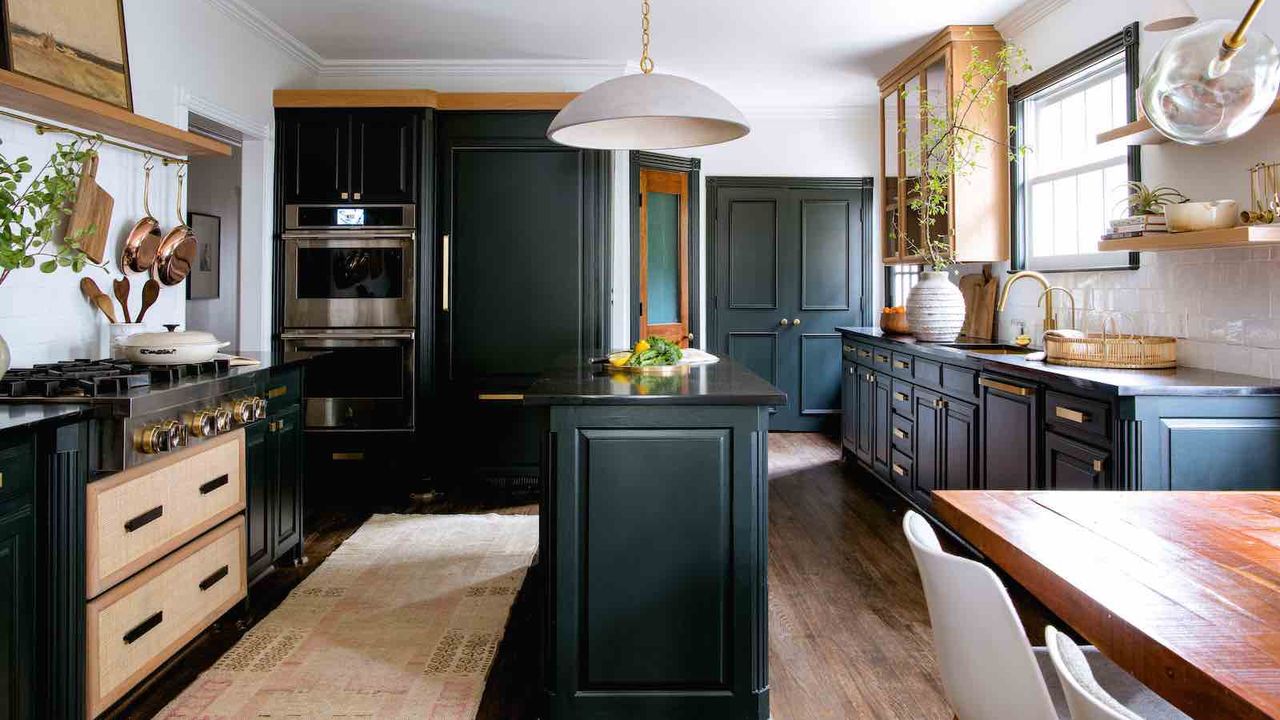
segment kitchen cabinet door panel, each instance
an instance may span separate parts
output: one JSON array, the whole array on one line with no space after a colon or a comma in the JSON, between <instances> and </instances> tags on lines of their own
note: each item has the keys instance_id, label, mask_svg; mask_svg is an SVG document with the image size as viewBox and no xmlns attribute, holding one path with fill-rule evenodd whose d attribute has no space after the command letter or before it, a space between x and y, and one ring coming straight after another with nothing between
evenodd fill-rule
<instances>
[{"instance_id":1,"label":"kitchen cabinet door panel","mask_svg":"<svg viewBox=\"0 0 1280 720\"><path fill-rule=\"evenodd\" d=\"M855 449L857 440L857 409L858 375L857 366L853 363L844 360L842 367L842 410L841 427L842 443L845 449L852 451Z\"/></svg>"},{"instance_id":2,"label":"kitchen cabinet door panel","mask_svg":"<svg viewBox=\"0 0 1280 720\"><path fill-rule=\"evenodd\" d=\"M1038 449L1041 427L1036 394L1022 395L983 385L982 390L982 411L981 418L984 441L982 447L982 487L993 490L1031 490L1039 487L1039 460ZM1005 382L1013 389L1026 388L1011 382Z\"/></svg>"},{"instance_id":3,"label":"kitchen cabinet door panel","mask_svg":"<svg viewBox=\"0 0 1280 720\"><path fill-rule=\"evenodd\" d=\"M350 170L350 116L348 112L336 110L307 110L303 111L282 111L279 116L280 153L282 194L285 203L329 203L349 200Z\"/></svg>"},{"instance_id":4,"label":"kitchen cabinet door panel","mask_svg":"<svg viewBox=\"0 0 1280 720\"><path fill-rule=\"evenodd\" d=\"M270 506L272 477L275 472L273 459L268 455L267 442L268 421L261 420L246 427L246 514L247 576L251 583L271 566L273 559L271 544L273 523L273 512Z\"/></svg>"},{"instance_id":5,"label":"kitchen cabinet door panel","mask_svg":"<svg viewBox=\"0 0 1280 720\"><path fill-rule=\"evenodd\" d=\"M856 366L856 374L857 390L856 394L855 455L868 466L874 465L874 383L871 371L862 366Z\"/></svg>"},{"instance_id":6,"label":"kitchen cabinet door panel","mask_svg":"<svg viewBox=\"0 0 1280 720\"><path fill-rule=\"evenodd\" d=\"M272 504L272 556L277 559L300 542L302 523L302 443L303 435L300 406L295 405L269 418L275 424L268 441L269 453L275 457L277 463Z\"/></svg>"},{"instance_id":7,"label":"kitchen cabinet door panel","mask_svg":"<svg viewBox=\"0 0 1280 720\"><path fill-rule=\"evenodd\" d=\"M0 506L0 717L18 720L32 717L32 686L35 663L33 629L35 623L34 610L34 519L31 504L11 504Z\"/></svg>"},{"instance_id":8,"label":"kitchen cabinet door panel","mask_svg":"<svg viewBox=\"0 0 1280 720\"><path fill-rule=\"evenodd\" d=\"M1051 431L1045 434L1045 482L1048 490L1094 490L1111 489L1108 472L1110 453L1075 441Z\"/></svg>"},{"instance_id":9,"label":"kitchen cabinet door panel","mask_svg":"<svg viewBox=\"0 0 1280 720\"><path fill-rule=\"evenodd\" d=\"M351 127L352 199L364 202L416 203L418 130L421 118L417 112L398 110L372 110L353 113Z\"/></svg>"},{"instance_id":10,"label":"kitchen cabinet door panel","mask_svg":"<svg viewBox=\"0 0 1280 720\"><path fill-rule=\"evenodd\" d=\"M881 373L874 373L875 378L869 387L873 394L872 410L873 414L874 458L874 467L886 476L889 474L891 441L892 387L892 378Z\"/></svg>"},{"instance_id":11,"label":"kitchen cabinet door panel","mask_svg":"<svg viewBox=\"0 0 1280 720\"><path fill-rule=\"evenodd\" d=\"M936 393L917 387L914 396L914 421L915 425L914 456L914 475L913 490L918 499L931 502L930 494L935 490L944 488L943 468L940 455L942 446L941 428L942 397Z\"/></svg>"},{"instance_id":12,"label":"kitchen cabinet door panel","mask_svg":"<svg viewBox=\"0 0 1280 720\"><path fill-rule=\"evenodd\" d=\"M945 490L964 490L977 488L978 432L978 411L976 406L955 400L947 400L941 417L943 440L942 462L945 479Z\"/></svg>"}]
</instances>

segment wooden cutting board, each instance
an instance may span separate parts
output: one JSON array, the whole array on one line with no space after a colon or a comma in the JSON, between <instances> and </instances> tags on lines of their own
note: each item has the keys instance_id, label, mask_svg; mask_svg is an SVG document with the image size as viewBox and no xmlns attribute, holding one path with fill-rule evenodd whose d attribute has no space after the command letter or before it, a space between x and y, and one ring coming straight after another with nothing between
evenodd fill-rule
<instances>
[{"instance_id":1,"label":"wooden cutting board","mask_svg":"<svg viewBox=\"0 0 1280 720\"><path fill-rule=\"evenodd\" d=\"M80 247L93 262L100 263L104 261L107 236L113 211L114 198L96 183L99 155L92 152L84 164L79 181L76 202L64 228L64 237L73 236L88 229L90 231L79 238Z\"/></svg>"},{"instance_id":2,"label":"wooden cutting board","mask_svg":"<svg viewBox=\"0 0 1280 720\"><path fill-rule=\"evenodd\" d=\"M998 279L985 272L966 275L960 278L959 286L965 300L966 316L962 333L967 336L988 339L995 338L994 317Z\"/></svg>"}]
</instances>

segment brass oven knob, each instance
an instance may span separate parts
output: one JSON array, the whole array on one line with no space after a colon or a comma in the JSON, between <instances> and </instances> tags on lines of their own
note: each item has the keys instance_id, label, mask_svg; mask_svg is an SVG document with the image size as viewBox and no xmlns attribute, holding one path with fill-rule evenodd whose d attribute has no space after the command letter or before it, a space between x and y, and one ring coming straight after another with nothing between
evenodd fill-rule
<instances>
[{"instance_id":1,"label":"brass oven knob","mask_svg":"<svg viewBox=\"0 0 1280 720\"><path fill-rule=\"evenodd\" d=\"M176 420L172 420L162 423L163 435L162 444L166 450L175 450L187 444L187 437L185 425Z\"/></svg>"},{"instance_id":2,"label":"brass oven knob","mask_svg":"<svg viewBox=\"0 0 1280 720\"><path fill-rule=\"evenodd\" d=\"M255 419L254 398L246 398L235 401L232 407L232 418L235 423L241 425L250 423Z\"/></svg>"},{"instance_id":3,"label":"brass oven knob","mask_svg":"<svg viewBox=\"0 0 1280 720\"><path fill-rule=\"evenodd\" d=\"M210 437L216 434L217 431L215 414L207 410L202 410L196 412L188 417L188 427L191 434L197 437Z\"/></svg>"},{"instance_id":4,"label":"brass oven knob","mask_svg":"<svg viewBox=\"0 0 1280 720\"><path fill-rule=\"evenodd\" d=\"M257 420L265 419L267 415L267 404L265 399L261 397L252 398L254 413L254 419Z\"/></svg>"},{"instance_id":5,"label":"brass oven knob","mask_svg":"<svg viewBox=\"0 0 1280 720\"><path fill-rule=\"evenodd\" d=\"M232 416L230 411L225 408L219 408L214 411L216 420L217 432L220 433L229 431L231 428L231 422Z\"/></svg>"},{"instance_id":6,"label":"brass oven knob","mask_svg":"<svg viewBox=\"0 0 1280 720\"><path fill-rule=\"evenodd\" d=\"M161 424L154 424L138 429L135 433L134 444L138 452L145 454L155 454L163 451L162 442L162 438L167 439L167 435L164 430Z\"/></svg>"}]
</instances>

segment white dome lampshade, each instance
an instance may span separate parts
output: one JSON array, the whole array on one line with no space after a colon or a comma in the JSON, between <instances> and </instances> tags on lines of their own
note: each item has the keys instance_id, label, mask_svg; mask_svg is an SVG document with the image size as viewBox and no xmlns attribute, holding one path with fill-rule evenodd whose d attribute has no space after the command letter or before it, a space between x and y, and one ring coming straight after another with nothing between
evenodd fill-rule
<instances>
[{"instance_id":1,"label":"white dome lampshade","mask_svg":"<svg viewBox=\"0 0 1280 720\"><path fill-rule=\"evenodd\" d=\"M1163 32L1179 29L1193 24L1198 21L1198 16L1185 0L1150 0L1148 10L1145 14L1143 29L1152 32Z\"/></svg>"},{"instance_id":2,"label":"white dome lampshade","mask_svg":"<svg viewBox=\"0 0 1280 720\"><path fill-rule=\"evenodd\" d=\"M750 128L745 117L732 103L706 86L678 76L655 73L628 74L603 82L585 91L565 106L553 120L546 135L549 139L564 145L589 149L640 150L674 149L711 145L729 141L748 135Z\"/></svg>"}]
</instances>

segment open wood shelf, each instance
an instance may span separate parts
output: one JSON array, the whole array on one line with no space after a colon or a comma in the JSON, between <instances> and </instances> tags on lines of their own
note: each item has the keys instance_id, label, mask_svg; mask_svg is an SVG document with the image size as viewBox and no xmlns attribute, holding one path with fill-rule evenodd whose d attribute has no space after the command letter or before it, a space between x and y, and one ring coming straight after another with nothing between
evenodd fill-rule
<instances>
[{"instance_id":1,"label":"open wood shelf","mask_svg":"<svg viewBox=\"0 0 1280 720\"><path fill-rule=\"evenodd\" d=\"M0 70L0 106L58 123L64 123L76 129L99 134L137 146L179 156L219 155L228 156L232 153L229 145L182 130L113 105L9 71Z\"/></svg>"},{"instance_id":2,"label":"open wood shelf","mask_svg":"<svg viewBox=\"0 0 1280 720\"><path fill-rule=\"evenodd\" d=\"M1176 233L1158 233L1148 234L1138 237L1100 241L1099 251L1155 251L1241 247L1266 243L1280 243L1280 224L1243 226L1226 229Z\"/></svg>"},{"instance_id":3,"label":"open wood shelf","mask_svg":"<svg viewBox=\"0 0 1280 720\"><path fill-rule=\"evenodd\" d=\"M1101 144L1116 141L1122 141L1126 145L1156 145L1171 142L1168 138L1155 129L1146 117L1140 117L1137 121L1100 133L1096 137L1096 143ZM1269 116L1280 112L1280 99L1277 99L1265 115Z\"/></svg>"}]
</instances>

